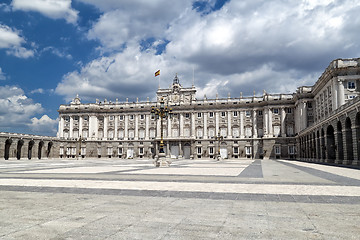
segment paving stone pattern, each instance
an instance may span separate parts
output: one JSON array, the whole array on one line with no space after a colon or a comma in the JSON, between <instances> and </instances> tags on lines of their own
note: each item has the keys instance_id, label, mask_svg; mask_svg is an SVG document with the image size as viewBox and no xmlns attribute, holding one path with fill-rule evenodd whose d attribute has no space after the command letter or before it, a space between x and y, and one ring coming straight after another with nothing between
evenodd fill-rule
<instances>
[{"instance_id":1,"label":"paving stone pattern","mask_svg":"<svg viewBox=\"0 0 360 240\"><path fill-rule=\"evenodd\" d=\"M155 168L150 160L126 160L112 159L58 160L24 160L0 161L0 239L202 239L357 239L360 234L360 170L283 160L251 160L247 159L229 160L218 162L214 160L174 160L169 168Z\"/></svg>"}]
</instances>

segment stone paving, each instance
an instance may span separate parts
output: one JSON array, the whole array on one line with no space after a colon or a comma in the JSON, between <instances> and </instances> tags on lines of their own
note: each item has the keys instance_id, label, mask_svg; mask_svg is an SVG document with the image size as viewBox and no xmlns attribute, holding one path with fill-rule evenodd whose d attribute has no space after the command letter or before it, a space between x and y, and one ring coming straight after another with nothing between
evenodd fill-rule
<instances>
[{"instance_id":1,"label":"stone paving","mask_svg":"<svg viewBox=\"0 0 360 240\"><path fill-rule=\"evenodd\" d=\"M202 239L359 239L360 231L360 170L285 160L252 160L246 159L218 161L208 159L200 160L174 160L170 168L155 168L150 160L89 159L78 160L51 159L53 160L0 160L0 239Z\"/></svg>"}]
</instances>

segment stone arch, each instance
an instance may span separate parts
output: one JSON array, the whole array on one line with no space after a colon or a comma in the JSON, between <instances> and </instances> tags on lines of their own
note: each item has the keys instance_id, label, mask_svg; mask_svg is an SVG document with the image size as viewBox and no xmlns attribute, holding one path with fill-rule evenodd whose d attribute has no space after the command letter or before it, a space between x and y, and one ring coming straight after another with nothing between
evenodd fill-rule
<instances>
[{"instance_id":1,"label":"stone arch","mask_svg":"<svg viewBox=\"0 0 360 240\"><path fill-rule=\"evenodd\" d=\"M28 149L28 159L31 159L32 157L32 149L35 143L32 139L30 142L29 140Z\"/></svg>"},{"instance_id":2,"label":"stone arch","mask_svg":"<svg viewBox=\"0 0 360 240\"><path fill-rule=\"evenodd\" d=\"M41 159L42 155L42 150L44 143L45 142L41 141L39 142L38 151L38 159Z\"/></svg>"},{"instance_id":3,"label":"stone arch","mask_svg":"<svg viewBox=\"0 0 360 240\"><path fill-rule=\"evenodd\" d=\"M360 157L360 113L359 111L356 115L355 121L356 133L357 150L357 158L359 161Z\"/></svg>"},{"instance_id":4,"label":"stone arch","mask_svg":"<svg viewBox=\"0 0 360 240\"><path fill-rule=\"evenodd\" d=\"M17 146L16 157L19 161L21 158L22 147L24 144L24 142L21 138L19 141L18 139Z\"/></svg>"},{"instance_id":5,"label":"stone arch","mask_svg":"<svg viewBox=\"0 0 360 240\"><path fill-rule=\"evenodd\" d=\"M338 121L337 124L337 146L338 156L338 160L344 160L343 142L343 138L342 125L340 121Z\"/></svg>"},{"instance_id":6,"label":"stone arch","mask_svg":"<svg viewBox=\"0 0 360 240\"><path fill-rule=\"evenodd\" d=\"M326 134L326 140L327 138L326 145L328 162L329 162L333 163L336 157L336 153L335 149L336 145L335 144L335 140L334 129L332 125L330 125L327 127Z\"/></svg>"},{"instance_id":7,"label":"stone arch","mask_svg":"<svg viewBox=\"0 0 360 240\"><path fill-rule=\"evenodd\" d=\"M53 144L53 142L49 142L48 144L46 154L47 152L47 158L49 158Z\"/></svg>"},{"instance_id":8,"label":"stone arch","mask_svg":"<svg viewBox=\"0 0 360 240\"><path fill-rule=\"evenodd\" d=\"M10 147L12 143L12 140L11 139L7 139L5 142L5 147L4 156L5 160L8 160L10 155Z\"/></svg>"},{"instance_id":9,"label":"stone arch","mask_svg":"<svg viewBox=\"0 0 360 240\"><path fill-rule=\"evenodd\" d=\"M352 125L351 121L349 117L347 117L345 121L345 135L346 143L345 141L346 147L346 156L347 164L351 164L352 160L354 159L353 150L353 149L352 130L352 128L351 130Z\"/></svg>"}]
</instances>

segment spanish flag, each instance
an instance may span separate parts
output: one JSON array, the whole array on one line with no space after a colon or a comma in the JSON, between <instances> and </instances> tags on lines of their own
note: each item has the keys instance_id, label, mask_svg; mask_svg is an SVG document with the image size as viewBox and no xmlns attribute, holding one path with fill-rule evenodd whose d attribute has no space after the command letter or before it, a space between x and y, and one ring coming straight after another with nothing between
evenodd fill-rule
<instances>
[{"instance_id":1,"label":"spanish flag","mask_svg":"<svg viewBox=\"0 0 360 240\"><path fill-rule=\"evenodd\" d=\"M160 70L159 70L155 72L155 77L160 75Z\"/></svg>"}]
</instances>

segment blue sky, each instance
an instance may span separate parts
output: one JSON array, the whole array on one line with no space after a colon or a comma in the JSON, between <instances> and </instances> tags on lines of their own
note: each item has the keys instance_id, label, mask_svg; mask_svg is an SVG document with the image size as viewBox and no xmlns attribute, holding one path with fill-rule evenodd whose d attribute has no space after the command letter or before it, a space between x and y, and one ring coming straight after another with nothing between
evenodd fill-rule
<instances>
[{"instance_id":1,"label":"blue sky","mask_svg":"<svg viewBox=\"0 0 360 240\"><path fill-rule=\"evenodd\" d=\"M83 102L93 102L97 99L119 100L154 99L158 83L153 74L157 69L161 69L161 87L168 87L177 72L184 87L191 86L194 68L197 97L214 97L216 93L225 98L229 92L233 97L252 94L254 90L260 95L264 89L271 93L292 93L299 85L313 85L332 59L360 57L360 13L360 3L355 0L305 0L301 1L265 0L181 0L101 0L0 0L0 131L52 135L56 135L59 104L68 103L78 93Z\"/></svg>"}]
</instances>

